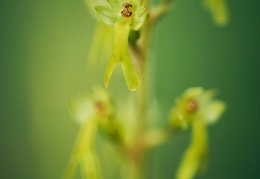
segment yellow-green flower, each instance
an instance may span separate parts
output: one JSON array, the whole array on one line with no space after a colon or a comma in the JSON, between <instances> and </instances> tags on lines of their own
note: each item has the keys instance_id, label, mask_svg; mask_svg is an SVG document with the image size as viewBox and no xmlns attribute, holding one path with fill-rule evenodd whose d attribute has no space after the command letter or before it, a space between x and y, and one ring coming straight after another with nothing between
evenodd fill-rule
<instances>
[{"instance_id":1,"label":"yellow-green flower","mask_svg":"<svg viewBox=\"0 0 260 179\"><path fill-rule=\"evenodd\" d=\"M82 123L86 122L88 120L94 119L99 118L97 119L104 118L114 115L115 111L114 110L114 104L112 99L108 92L104 89L98 86L95 86L93 90L94 91L94 95L92 94L86 93L76 98L70 100L70 107L72 116L77 122Z\"/></svg>"},{"instance_id":2,"label":"yellow-green flower","mask_svg":"<svg viewBox=\"0 0 260 179\"><path fill-rule=\"evenodd\" d=\"M172 108L170 117L172 126L175 128L180 128L184 129L188 127L196 118L202 118L206 124L211 124L215 122L219 119L225 108L225 104L221 101L212 98L216 95L214 90L208 90L206 91L202 88L198 87L196 88L190 88L184 92L184 93L181 98L180 98L176 100L176 105Z\"/></svg>"},{"instance_id":3,"label":"yellow-green flower","mask_svg":"<svg viewBox=\"0 0 260 179\"><path fill-rule=\"evenodd\" d=\"M110 78L117 63L120 63L124 74L127 85L130 90L135 90L140 86L140 81L135 70L135 68L128 51L128 39L130 30L138 31L144 23L146 19L146 5L144 1L134 0L125 1L123 0L107 0L108 5L100 6L95 7L102 21L107 25L114 27L114 37L113 42L112 53L107 66L105 74L105 82L106 88L109 84Z\"/></svg>"},{"instance_id":4,"label":"yellow-green flower","mask_svg":"<svg viewBox=\"0 0 260 179\"><path fill-rule=\"evenodd\" d=\"M217 25L223 26L227 25L229 20L227 4L226 5L226 0L203 0L206 8L212 15L212 17L214 21Z\"/></svg>"},{"instance_id":5,"label":"yellow-green flower","mask_svg":"<svg viewBox=\"0 0 260 179\"><path fill-rule=\"evenodd\" d=\"M191 125L192 131L192 140L190 145L186 151L178 170L176 178L179 179L192 179L198 170L204 168L207 158L207 138L206 125L211 124L217 121L225 110L225 103L219 100L213 99L215 95L215 91L211 90L206 91L202 88L197 88L191 88L185 91L181 98L176 101L176 106L172 109L170 118L172 127L175 129L184 129Z\"/></svg>"},{"instance_id":6,"label":"yellow-green flower","mask_svg":"<svg viewBox=\"0 0 260 179\"><path fill-rule=\"evenodd\" d=\"M100 125L104 121L108 120L111 116L115 116L114 104L110 96L103 88L96 86L94 89L94 95L90 94L86 94L72 100L71 99L70 105L71 109L71 113L74 119L81 124L81 129L78 135L77 140L74 147L74 150L71 156L64 178L68 179L73 178L76 169L78 165L82 165L81 169L83 170L82 173L88 178L97 179L101 179L101 174L98 160L95 148L95 138L97 129Z\"/></svg>"}]
</instances>

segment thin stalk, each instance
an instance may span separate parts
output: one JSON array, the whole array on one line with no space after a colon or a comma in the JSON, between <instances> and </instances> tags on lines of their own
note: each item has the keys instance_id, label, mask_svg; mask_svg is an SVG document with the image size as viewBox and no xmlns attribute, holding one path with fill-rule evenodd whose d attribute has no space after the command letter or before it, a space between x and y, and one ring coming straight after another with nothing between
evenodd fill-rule
<instances>
[{"instance_id":1,"label":"thin stalk","mask_svg":"<svg viewBox=\"0 0 260 179\"><path fill-rule=\"evenodd\" d=\"M148 92L149 90L149 75L147 72L147 66L149 65L148 56L150 44L151 32L152 28L151 28L150 24L146 24L143 28L141 37L135 49L132 49L135 57L137 69L138 70L141 81L141 85L137 93L138 118L137 121L138 130L136 136L136 142L133 147L134 147L133 151L131 152L130 159L130 173L131 179L140 179L144 178L144 174L143 170L144 168L145 150L146 150L143 139L142 137L147 129L147 111L149 96Z\"/></svg>"},{"instance_id":2,"label":"thin stalk","mask_svg":"<svg viewBox=\"0 0 260 179\"><path fill-rule=\"evenodd\" d=\"M147 130L148 119L147 118L147 111L150 96L149 91L150 86L149 85L150 77L147 71L149 64L149 53L151 42L153 28L156 22L168 9L170 1L166 1L157 9L152 13L150 18L142 28L141 37L137 43L132 50L136 60L136 65L138 69L141 82L140 88L137 92L138 112L138 116L137 123L138 129L136 137L136 143L133 147L135 148L133 155L130 155L130 179L140 179L145 178L143 173L144 165L144 161L147 147L143 137ZM162 141L168 137L168 130L166 133L161 135Z\"/></svg>"}]
</instances>

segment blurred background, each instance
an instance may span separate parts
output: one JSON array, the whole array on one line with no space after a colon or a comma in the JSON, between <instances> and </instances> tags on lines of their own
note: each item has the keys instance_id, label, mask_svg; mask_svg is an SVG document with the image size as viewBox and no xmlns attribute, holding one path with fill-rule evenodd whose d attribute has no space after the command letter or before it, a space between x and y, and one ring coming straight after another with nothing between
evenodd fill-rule
<instances>
[{"instance_id":1,"label":"blurred background","mask_svg":"<svg viewBox=\"0 0 260 179\"><path fill-rule=\"evenodd\" d=\"M75 1L63 0L31 0L15 1L1 0L0 5L0 106L0 179L55 179L60 178L68 161L79 127L70 117L68 110L68 99L72 96L76 96L79 92L91 89L93 84L103 84L104 66L91 71L87 66L87 58L96 22L89 14L82 0ZM203 8L200 0L178 0L172 11L160 21L156 29L152 48L153 61L151 73L157 79L153 86L160 105L160 113L166 118L175 98L181 94L186 88L193 86L201 86L207 88L217 87L220 92L219 98L225 101L228 105L228 109L217 125L209 127L210 145L210 162L207 172L197 177L199 179L237 179L260 178L260 128L259 108L260 94L259 74L260 46L260 25L259 21L260 1L227 0L230 12L230 24L224 28L215 26L209 14ZM169 179L173 177L182 155L189 142L189 132L185 132L149 153L148 178ZM129 93L121 74L112 78L109 90L122 97Z\"/></svg>"}]
</instances>

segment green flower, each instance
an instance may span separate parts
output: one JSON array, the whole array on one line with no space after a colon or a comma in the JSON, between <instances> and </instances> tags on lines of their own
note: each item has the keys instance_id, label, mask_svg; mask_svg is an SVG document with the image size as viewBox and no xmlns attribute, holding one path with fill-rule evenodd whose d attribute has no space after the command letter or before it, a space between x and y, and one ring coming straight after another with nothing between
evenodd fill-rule
<instances>
[{"instance_id":1,"label":"green flower","mask_svg":"<svg viewBox=\"0 0 260 179\"><path fill-rule=\"evenodd\" d=\"M83 174L88 178L95 179L100 179L101 175L99 163L95 148L95 139L97 130L100 125L102 125L102 121L108 120L111 116L115 116L114 104L110 96L103 88L96 86L94 89L94 95L90 94L85 94L81 96L70 101L71 113L73 117L77 122L81 124L81 129L78 135L66 172L64 178L68 179L73 178L75 172L78 165L82 165Z\"/></svg>"},{"instance_id":2,"label":"green flower","mask_svg":"<svg viewBox=\"0 0 260 179\"><path fill-rule=\"evenodd\" d=\"M112 53L107 66L105 74L105 82L106 88L109 84L110 78L117 63L120 63L124 74L127 85L130 90L135 90L140 86L140 81L135 70L135 68L128 51L128 39L130 30L138 31L144 23L146 19L146 6L143 1L135 0L131 0L128 2L121 0L107 0L108 4L107 6L95 6L95 7L102 21L107 25L114 27L114 37L113 42Z\"/></svg>"},{"instance_id":3,"label":"green flower","mask_svg":"<svg viewBox=\"0 0 260 179\"><path fill-rule=\"evenodd\" d=\"M98 86L95 86L93 90L94 92L94 96L93 94L85 93L85 94L71 100L70 102L70 106L72 117L79 123L83 123L89 120L95 119L106 118L110 116L114 115L115 111L114 110L114 103L110 95L102 88Z\"/></svg>"},{"instance_id":4,"label":"green flower","mask_svg":"<svg viewBox=\"0 0 260 179\"><path fill-rule=\"evenodd\" d=\"M202 88L199 87L195 88L190 88L184 92L184 93L181 98L177 99L176 104L172 109L170 115L171 123L174 128L180 128L184 129L188 127L196 118L202 118L206 124L211 124L217 121L218 120L225 109L225 105L222 101L214 99L213 98L215 95L215 90L210 90L206 91Z\"/></svg>"},{"instance_id":5,"label":"green flower","mask_svg":"<svg viewBox=\"0 0 260 179\"><path fill-rule=\"evenodd\" d=\"M215 95L215 91L211 90L206 91L202 88L191 88L185 91L181 98L177 100L176 105L171 112L171 125L176 129L181 129L186 128L191 125L192 129L192 140L189 147L186 151L178 170L176 178L179 179L192 179L196 173L200 169L204 169L207 160L208 152L207 147L207 134L206 125L211 124L217 121L225 110L225 103L219 100L213 99Z\"/></svg>"},{"instance_id":6,"label":"green flower","mask_svg":"<svg viewBox=\"0 0 260 179\"><path fill-rule=\"evenodd\" d=\"M206 8L212 15L212 17L214 21L217 25L224 26L228 24L229 19L228 15L228 11L226 3L226 0L203 0Z\"/></svg>"}]
</instances>

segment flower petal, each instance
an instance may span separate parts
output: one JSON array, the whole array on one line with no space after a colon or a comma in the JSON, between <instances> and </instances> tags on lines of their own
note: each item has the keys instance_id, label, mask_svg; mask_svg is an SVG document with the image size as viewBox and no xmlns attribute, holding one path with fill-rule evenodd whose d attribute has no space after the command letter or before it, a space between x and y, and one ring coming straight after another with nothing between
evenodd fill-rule
<instances>
[{"instance_id":1,"label":"flower petal","mask_svg":"<svg viewBox=\"0 0 260 179\"><path fill-rule=\"evenodd\" d=\"M210 12L214 21L217 25L223 26L227 25L228 21L229 21L228 16L228 12L226 2L225 0L204 0L204 3L206 7Z\"/></svg>"},{"instance_id":2,"label":"flower petal","mask_svg":"<svg viewBox=\"0 0 260 179\"><path fill-rule=\"evenodd\" d=\"M141 16L140 18L136 18L132 21L131 25L131 29L135 31L138 31L143 25L145 21L146 17L145 15Z\"/></svg>"},{"instance_id":3,"label":"flower petal","mask_svg":"<svg viewBox=\"0 0 260 179\"><path fill-rule=\"evenodd\" d=\"M198 120L193 122L192 125L193 130L192 131L192 141L189 147L186 151L184 156L183 156L181 164L179 167L177 174L176 179L193 179L198 170L203 168L204 167L207 160L208 155L207 154L208 149L207 144L207 138L206 127L203 120L199 119Z\"/></svg>"},{"instance_id":4,"label":"flower petal","mask_svg":"<svg viewBox=\"0 0 260 179\"><path fill-rule=\"evenodd\" d=\"M124 59L125 60L121 62L122 68L126 82L126 83L128 87L131 91L135 91L139 86L140 85L140 81L138 77L133 64L130 58L131 57L127 57Z\"/></svg>"},{"instance_id":5,"label":"flower petal","mask_svg":"<svg viewBox=\"0 0 260 179\"><path fill-rule=\"evenodd\" d=\"M104 78L105 82L105 86L108 87L110 80L111 77L115 67L117 63L114 57L112 56L111 56L107 65Z\"/></svg>"},{"instance_id":6,"label":"flower petal","mask_svg":"<svg viewBox=\"0 0 260 179\"><path fill-rule=\"evenodd\" d=\"M93 100L91 96L87 94L85 95L81 95L80 97L73 99L71 99L69 105L70 103L70 111L73 118L79 123L83 123L88 120L95 116L95 110L93 104Z\"/></svg>"},{"instance_id":7,"label":"flower petal","mask_svg":"<svg viewBox=\"0 0 260 179\"><path fill-rule=\"evenodd\" d=\"M135 70L133 63L128 52L128 40L130 29L129 23L123 22L117 22L114 27L115 32L114 33L114 38L112 54L110 58L106 69L105 76L105 82L106 88L108 85L115 66L118 62L119 63L121 64L124 75L127 85L130 90L135 90L139 87L140 83L140 81Z\"/></svg>"},{"instance_id":8,"label":"flower petal","mask_svg":"<svg viewBox=\"0 0 260 179\"><path fill-rule=\"evenodd\" d=\"M203 118L205 119L207 124L212 124L216 122L220 118L223 113L225 109L225 105L226 106L224 102L218 100L214 100L214 101L208 104L203 111L205 117Z\"/></svg>"},{"instance_id":9,"label":"flower petal","mask_svg":"<svg viewBox=\"0 0 260 179\"><path fill-rule=\"evenodd\" d=\"M101 19L106 25L113 26L118 19L117 15L113 13L113 9L110 8L105 6L95 6L95 8L98 14Z\"/></svg>"},{"instance_id":10,"label":"flower petal","mask_svg":"<svg viewBox=\"0 0 260 179\"><path fill-rule=\"evenodd\" d=\"M120 2L116 0L107 0L108 3L114 8L120 6L122 6L122 3L121 5L119 4Z\"/></svg>"}]
</instances>

